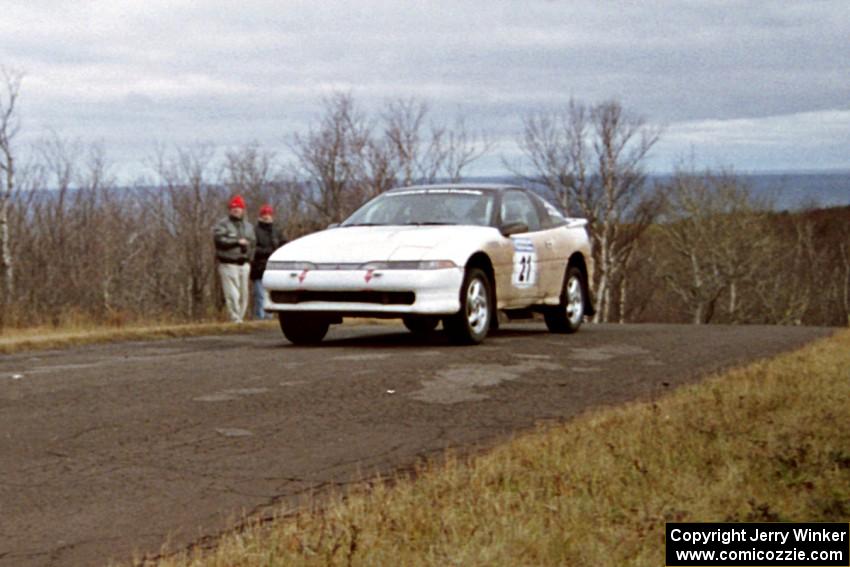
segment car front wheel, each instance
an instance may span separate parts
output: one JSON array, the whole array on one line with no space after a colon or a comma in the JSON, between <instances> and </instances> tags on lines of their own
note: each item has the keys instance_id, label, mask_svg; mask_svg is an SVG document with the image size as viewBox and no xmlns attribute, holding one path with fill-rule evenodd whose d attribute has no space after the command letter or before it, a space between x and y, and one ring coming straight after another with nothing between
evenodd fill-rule
<instances>
[{"instance_id":1,"label":"car front wheel","mask_svg":"<svg viewBox=\"0 0 850 567\"><path fill-rule=\"evenodd\" d=\"M330 324L328 320L319 316L309 314L295 313L279 313L279 321L282 332L287 339L294 344L299 345L317 344L324 338L328 331Z\"/></svg>"},{"instance_id":2,"label":"car front wheel","mask_svg":"<svg viewBox=\"0 0 850 567\"><path fill-rule=\"evenodd\" d=\"M483 271L477 268L470 268L466 274L460 292L461 309L458 313L444 319L444 327L452 342L458 344L478 344L482 342L488 333L495 310L492 300L491 285L488 277Z\"/></svg>"},{"instance_id":3,"label":"car front wheel","mask_svg":"<svg viewBox=\"0 0 850 567\"><path fill-rule=\"evenodd\" d=\"M550 307L543 313L548 330L556 333L574 333L579 330L584 316L584 309L585 303L583 277L581 270L573 265L567 269L561 296L561 303L557 306Z\"/></svg>"}]
</instances>

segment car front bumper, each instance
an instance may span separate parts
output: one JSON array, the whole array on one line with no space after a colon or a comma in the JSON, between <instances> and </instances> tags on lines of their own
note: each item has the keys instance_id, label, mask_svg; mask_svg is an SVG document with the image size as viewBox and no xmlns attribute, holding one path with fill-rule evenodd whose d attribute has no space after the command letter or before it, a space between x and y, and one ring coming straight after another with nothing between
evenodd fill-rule
<instances>
[{"instance_id":1,"label":"car front bumper","mask_svg":"<svg viewBox=\"0 0 850 567\"><path fill-rule=\"evenodd\" d=\"M283 270L267 270L263 277L263 285L267 293L265 309L272 312L324 312L342 315L375 316L400 316L408 314L435 315L450 315L460 310L460 300L459 291L465 274L462 267L429 270L311 270L305 271Z\"/></svg>"}]
</instances>

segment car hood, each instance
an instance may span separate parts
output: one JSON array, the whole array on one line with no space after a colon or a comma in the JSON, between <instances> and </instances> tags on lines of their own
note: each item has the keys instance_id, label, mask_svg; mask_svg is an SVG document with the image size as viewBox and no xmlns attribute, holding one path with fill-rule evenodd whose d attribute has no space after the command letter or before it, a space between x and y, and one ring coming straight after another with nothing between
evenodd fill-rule
<instances>
[{"instance_id":1,"label":"car hood","mask_svg":"<svg viewBox=\"0 0 850 567\"><path fill-rule=\"evenodd\" d=\"M269 260L275 261L358 262L397 260L453 259L451 253L461 247L463 243L475 246L498 235L495 228L475 226L441 226L388 226L366 227L342 227L330 229L308 235L291 242L276 251Z\"/></svg>"}]
</instances>

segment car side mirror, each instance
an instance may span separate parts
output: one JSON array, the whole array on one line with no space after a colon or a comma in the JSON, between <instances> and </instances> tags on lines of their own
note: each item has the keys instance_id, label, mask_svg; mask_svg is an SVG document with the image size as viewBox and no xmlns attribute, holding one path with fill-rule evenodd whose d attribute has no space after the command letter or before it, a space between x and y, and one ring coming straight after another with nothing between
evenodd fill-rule
<instances>
[{"instance_id":1,"label":"car side mirror","mask_svg":"<svg viewBox=\"0 0 850 567\"><path fill-rule=\"evenodd\" d=\"M509 236L514 234L518 234L528 232L529 228L527 224L520 222L512 222L504 224L500 227L500 231L503 236Z\"/></svg>"},{"instance_id":2,"label":"car side mirror","mask_svg":"<svg viewBox=\"0 0 850 567\"><path fill-rule=\"evenodd\" d=\"M335 228L340 226L340 223L336 222L328 224L326 228L329 229Z\"/></svg>"}]
</instances>

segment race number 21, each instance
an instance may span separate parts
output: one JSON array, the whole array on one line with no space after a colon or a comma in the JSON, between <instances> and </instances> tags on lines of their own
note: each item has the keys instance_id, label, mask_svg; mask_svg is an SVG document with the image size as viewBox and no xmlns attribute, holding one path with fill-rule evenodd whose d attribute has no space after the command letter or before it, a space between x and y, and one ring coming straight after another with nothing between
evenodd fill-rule
<instances>
[{"instance_id":1,"label":"race number 21","mask_svg":"<svg viewBox=\"0 0 850 567\"><path fill-rule=\"evenodd\" d=\"M526 288L535 285L537 277L537 256L535 252L534 247L530 240L524 239L514 239L513 270L512 279L512 283L515 287L522 288Z\"/></svg>"}]
</instances>

